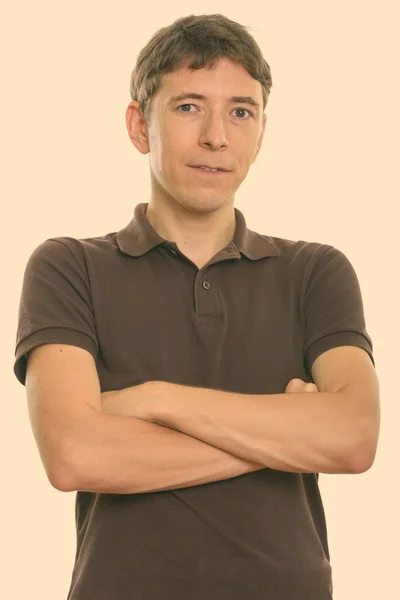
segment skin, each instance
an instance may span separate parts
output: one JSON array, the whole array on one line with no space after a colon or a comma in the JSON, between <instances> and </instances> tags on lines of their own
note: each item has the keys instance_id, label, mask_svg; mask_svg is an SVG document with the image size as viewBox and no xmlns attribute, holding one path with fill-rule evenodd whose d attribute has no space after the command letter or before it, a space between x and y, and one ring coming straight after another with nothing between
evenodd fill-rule
<instances>
[{"instance_id":1,"label":"skin","mask_svg":"<svg viewBox=\"0 0 400 600\"><path fill-rule=\"evenodd\" d=\"M154 399L155 394L161 395L163 391L168 394L167 398L172 396L175 384L162 381L149 381L142 384L121 390L114 390L101 393L102 409L103 413L134 417L139 418L148 419L148 408ZM317 385L310 382L306 382L298 378L293 378L287 385L284 393L292 393L319 392ZM178 385L178 392L180 387Z\"/></svg>"},{"instance_id":2,"label":"skin","mask_svg":"<svg viewBox=\"0 0 400 600\"><path fill-rule=\"evenodd\" d=\"M161 87L153 97L150 122L146 124L139 110L140 104L132 100L126 111L126 124L131 141L142 154L149 154L149 161L151 181L151 196L146 216L156 231L165 239L176 242L182 253L201 266L232 241L236 224L234 212L234 203L236 191L246 177L261 148L267 118L262 110L263 104L261 84L250 76L244 68L230 60L223 58L211 69L205 68L193 71L185 67L163 76ZM192 164L219 165L231 171L217 176L200 174L188 166ZM169 99L174 95L183 92L194 92L204 95L208 100L186 99L169 105ZM229 101L232 96L251 96L260 104L258 109L246 103L233 103Z\"/></svg>"}]
</instances>

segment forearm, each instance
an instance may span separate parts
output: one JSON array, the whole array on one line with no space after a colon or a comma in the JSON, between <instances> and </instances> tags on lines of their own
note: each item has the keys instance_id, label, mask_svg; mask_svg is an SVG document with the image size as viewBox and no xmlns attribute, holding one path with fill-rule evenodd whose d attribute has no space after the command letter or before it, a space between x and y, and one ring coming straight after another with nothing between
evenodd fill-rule
<instances>
[{"instance_id":1,"label":"forearm","mask_svg":"<svg viewBox=\"0 0 400 600\"><path fill-rule=\"evenodd\" d=\"M161 397L153 404L147 420L168 426L221 448L245 460L256 462L273 469L294 472L347 473L358 472L358 465L363 465L364 457L360 442L363 438L363 431L355 407L342 392L328 393L295 393L258 395L233 393L220 390L182 386L163 383Z\"/></svg>"},{"instance_id":2,"label":"forearm","mask_svg":"<svg viewBox=\"0 0 400 600\"><path fill-rule=\"evenodd\" d=\"M183 488L226 479L264 468L263 465L252 463L202 441L164 426L131 417L99 413L94 413L93 418L76 432L74 444L69 453L72 465L69 491L78 490L106 493L131 494Z\"/></svg>"}]
</instances>

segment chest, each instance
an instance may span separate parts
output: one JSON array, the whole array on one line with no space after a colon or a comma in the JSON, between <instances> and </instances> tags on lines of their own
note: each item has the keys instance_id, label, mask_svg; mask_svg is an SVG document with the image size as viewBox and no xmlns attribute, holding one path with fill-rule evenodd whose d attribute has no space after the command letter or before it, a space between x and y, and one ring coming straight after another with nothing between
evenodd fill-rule
<instances>
[{"instance_id":1,"label":"chest","mask_svg":"<svg viewBox=\"0 0 400 600\"><path fill-rule=\"evenodd\" d=\"M172 381L178 383L236 390L245 393L283 393L289 379L303 376L303 335L299 307L298 289L294 282L273 272L263 271L239 278L232 277L229 269L221 270L210 268L202 272L192 269L190 273L179 269L167 272L156 269L145 278L132 275L128 283L124 279L123 294L117 294L118 282L111 286L94 286L93 300L100 348L98 368L102 389L118 389L152 380Z\"/></svg>"}]
</instances>

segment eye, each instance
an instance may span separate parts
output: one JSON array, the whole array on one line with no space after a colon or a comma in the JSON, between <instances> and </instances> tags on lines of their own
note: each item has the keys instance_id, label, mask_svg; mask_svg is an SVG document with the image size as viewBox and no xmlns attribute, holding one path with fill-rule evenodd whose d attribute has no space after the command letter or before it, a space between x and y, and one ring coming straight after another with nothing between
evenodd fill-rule
<instances>
[{"instance_id":1,"label":"eye","mask_svg":"<svg viewBox=\"0 0 400 600\"><path fill-rule=\"evenodd\" d=\"M185 107L196 106L193 104L184 104L179 106L178 105L177 110L183 107ZM186 111L179 111L182 112L190 112L192 111L188 111L184 110Z\"/></svg>"},{"instance_id":2,"label":"eye","mask_svg":"<svg viewBox=\"0 0 400 600\"><path fill-rule=\"evenodd\" d=\"M240 107L235 109L234 108L234 112L239 111L244 111L248 113L251 117L255 115L249 110L242 107ZM177 110L181 109L184 107L189 107L193 106L195 107L196 105L190 103L188 104L184 104L177 107ZM187 110L180 110L180 112L191 112L193 111ZM244 118L240 116L240 120L244 120Z\"/></svg>"},{"instance_id":3,"label":"eye","mask_svg":"<svg viewBox=\"0 0 400 600\"><path fill-rule=\"evenodd\" d=\"M248 113L249 113L250 116L253 116L253 113L247 109L241 107L234 110L236 111L234 112L239 111L244 111Z\"/></svg>"}]
</instances>

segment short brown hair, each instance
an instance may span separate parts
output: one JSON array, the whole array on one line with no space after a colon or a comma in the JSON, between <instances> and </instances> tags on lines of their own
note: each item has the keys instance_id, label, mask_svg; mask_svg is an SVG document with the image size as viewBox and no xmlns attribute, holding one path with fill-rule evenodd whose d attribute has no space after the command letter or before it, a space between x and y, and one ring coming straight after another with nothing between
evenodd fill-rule
<instances>
[{"instance_id":1,"label":"short brown hair","mask_svg":"<svg viewBox=\"0 0 400 600\"><path fill-rule=\"evenodd\" d=\"M271 71L257 43L244 26L220 14L212 15L191 15L177 19L174 23L158 30L143 49L139 52L136 65L131 75L130 84L131 99L140 102L140 109L146 121L149 121L152 97L161 86L163 75L180 69L185 66L191 69L199 69L206 66L210 68L222 57L226 57L243 66L252 77L261 83L263 98L263 111L266 106L272 84Z\"/></svg>"}]
</instances>

